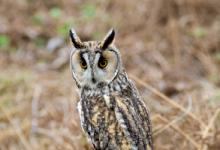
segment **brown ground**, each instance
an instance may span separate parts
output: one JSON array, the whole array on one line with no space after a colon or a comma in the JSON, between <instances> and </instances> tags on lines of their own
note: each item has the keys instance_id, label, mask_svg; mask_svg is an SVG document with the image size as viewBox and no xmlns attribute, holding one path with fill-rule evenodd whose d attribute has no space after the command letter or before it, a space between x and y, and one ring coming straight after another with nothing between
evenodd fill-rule
<instances>
[{"instance_id":1,"label":"brown ground","mask_svg":"<svg viewBox=\"0 0 220 150\"><path fill-rule=\"evenodd\" d=\"M144 0L136 1L130 0L124 1L120 0L104 1L96 0L92 2L76 0L37 0L1 0L0 5L0 134L0 150L7 150L24 149L28 150L65 149L84 150L90 148L82 133L76 108L78 97L70 73L68 61L71 44L68 37L68 31L70 27L74 27L83 40L97 40L103 37L112 26L117 30L116 44L121 51L125 67L129 75L137 85L141 95L149 107L153 124L155 150L220 150L220 144L220 13L220 0Z\"/></svg>"}]
</instances>

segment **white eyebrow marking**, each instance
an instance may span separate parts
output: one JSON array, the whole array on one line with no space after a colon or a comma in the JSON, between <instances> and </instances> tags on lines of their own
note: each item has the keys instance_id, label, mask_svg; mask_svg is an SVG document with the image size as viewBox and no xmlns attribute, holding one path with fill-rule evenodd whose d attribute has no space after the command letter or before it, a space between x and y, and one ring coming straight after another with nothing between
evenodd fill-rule
<instances>
[{"instance_id":1,"label":"white eyebrow marking","mask_svg":"<svg viewBox=\"0 0 220 150\"><path fill-rule=\"evenodd\" d=\"M88 66L90 63L89 62L88 53L83 53L82 56L85 60Z\"/></svg>"},{"instance_id":2,"label":"white eyebrow marking","mask_svg":"<svg viewBox=\"0 0 220 150\"><path fill-rule=\"evenodd\" d=\"M111 107L110 102L110 97L109 96L105 94L103 97L104 97L104 100L108 108L110 108Z\"/></svg>"},{"instance_id":3,"label":"white eyebrow marking","mask_svg":"<svg viewBox=\"0 0 220 150\"><path fill-rule=\"evenodd\" d=\"M96 53L95 56L94 63L96 66L98 62L101 55L99 54L101 53Z\"/></svg>"}]
</instances>

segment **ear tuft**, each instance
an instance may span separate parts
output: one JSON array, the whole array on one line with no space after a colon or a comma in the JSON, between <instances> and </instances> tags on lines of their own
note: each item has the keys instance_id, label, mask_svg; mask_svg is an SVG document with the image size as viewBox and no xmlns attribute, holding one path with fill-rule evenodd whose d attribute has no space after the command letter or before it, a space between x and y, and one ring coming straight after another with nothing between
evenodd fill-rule
<instances>
[{"instance_id":1,"label":"ear tuft","mask_svg":"<svg viewBox=\"0 0 220 150\"><path fill-rule=\"evenodd\" d=\"M70 28L69 34L74 47L78 49L85 47L84 46L80 39L73 28L71 30Z\"/></svg>"},{"instance_id":2,"label":"ear tuft","mask_svg":"<svg viewBox=\"0 0 220 150\"><path fill-rule=\"evenodd\" d=\"M115 35L115 31L113 28L110 30L109 31L102 42L102 47L100 47L104 50L105 49L110 45L111 45L114 40Z\"/></svg>"}]
</instances>

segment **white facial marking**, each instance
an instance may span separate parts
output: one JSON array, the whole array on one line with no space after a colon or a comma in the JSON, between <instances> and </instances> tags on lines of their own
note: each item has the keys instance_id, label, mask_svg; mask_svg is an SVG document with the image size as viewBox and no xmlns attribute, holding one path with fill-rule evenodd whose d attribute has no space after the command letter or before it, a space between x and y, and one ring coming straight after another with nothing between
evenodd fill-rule
<instances>
[{"instance_id":1,"label":"white facial marking","mask_svg":"<svg viewBox=\"0 0 220 150\"><path fill-rule=\"evenodd\" d=\"M72 59L71 57L72 73L74 78L80 86L80 87L84 87L86 86L95 89L100 83L109 84L114 78L117 75L118 71L118 58L116 52L114 52L106 50L101 52L96 52L98 51L88 49L88 50L77 51L73 52ZM106 66L102 68L99 66L100 57L104 57L107 61L107 66ZM85 61L87 66L83 68L81 64L81 59L85 59L83 60ZM79 54L82 53L84 54Z\"/></svg>"},{"instance_id":2,"label":"white facial marking","mask_svg":"<svg viewBox=\"0 0 220 150\"><path fill-rule=\"evenodd\" d=\"M107 95L105 95L103 96L106 104L108 108L112 107L110 105L110 97Z\"/></svg>"}]
</instances>

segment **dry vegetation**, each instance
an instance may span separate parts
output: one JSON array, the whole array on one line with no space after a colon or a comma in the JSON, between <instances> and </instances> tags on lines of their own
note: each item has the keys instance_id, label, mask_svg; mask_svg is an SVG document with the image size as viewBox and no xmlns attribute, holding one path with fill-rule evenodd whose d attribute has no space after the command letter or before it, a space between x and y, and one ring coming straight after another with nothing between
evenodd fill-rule
<instances>
[{"instance_id":1,"label":"dry vegetation","mask_svg":"<svg viewBox=\"0 0 220 150\"><path fill-rule=\"evenodd\" d=\"M71 45L68 38L68 31L71 26L75 28L83 40L99 39L113 26L117 30L116 45L120 48L126 70L137 85L141 95L149 107L153 124L155 150L220 150L220 8L220 0L159 0L121 1L117 0L107 1L96 0L92 2L76 0L36 0L1 0L0 5L0 150L12 150L23 149L27 150L66 149L83 150L91 149L81 131L76 105L78 99L69 69L68 59Z\"/></svg>"}]
</instances>

